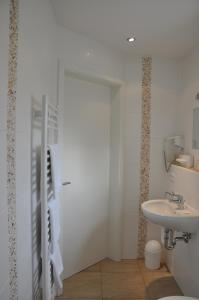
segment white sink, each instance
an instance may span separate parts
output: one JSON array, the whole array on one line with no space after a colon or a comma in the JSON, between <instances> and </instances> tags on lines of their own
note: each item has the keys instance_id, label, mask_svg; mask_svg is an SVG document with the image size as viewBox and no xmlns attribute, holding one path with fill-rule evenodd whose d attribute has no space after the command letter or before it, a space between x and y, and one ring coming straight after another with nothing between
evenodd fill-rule
<instances>
[{"instance_id":1,"label":"white sink","mask_svg":"<svg viewBox=\"0 0 199 300\"><path fill-rule=\"evenodd\" d=\"M151 200L147 201L142 204L142 210L145 217L152 222L169 229L173 229L177 231L184 232L195 233L199 228L199 211L185 204L185 208L182 210L177 209L177 205L174 203L166 199L158 199L156 200Z\"/></svg>"}]
</instances>

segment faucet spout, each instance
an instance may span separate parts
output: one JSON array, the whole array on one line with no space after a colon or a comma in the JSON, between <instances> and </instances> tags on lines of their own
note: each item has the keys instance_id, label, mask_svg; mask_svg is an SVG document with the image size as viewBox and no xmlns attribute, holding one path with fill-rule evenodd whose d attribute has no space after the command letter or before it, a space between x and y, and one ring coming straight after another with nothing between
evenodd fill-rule
<instances>
[{"instance_id":1,"label":"faucet spout","mask_svg":"<svg viewBox=\"0 0 199 300\"><path fill-rule=\"evenodd\" d=\"M168 195L169 196L168 200L171 202L175 202L177 205L177 209L179 210L183 210L184 208L185 199L184 199L182 195L168 192L166 192L165 195L166 196Z\"/></svg>"}]
</instances>

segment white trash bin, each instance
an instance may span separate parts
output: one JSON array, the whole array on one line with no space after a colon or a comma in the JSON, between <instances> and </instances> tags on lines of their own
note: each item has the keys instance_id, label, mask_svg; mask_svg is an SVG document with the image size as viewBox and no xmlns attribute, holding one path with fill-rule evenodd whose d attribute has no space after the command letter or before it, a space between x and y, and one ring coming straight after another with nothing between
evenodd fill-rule
<instances>
[{"instance_id":1,"label":"white trash bin","mask_svg":"<svg viewBox=\"0 0 199 300\"><path fill-rule=\"evenodd\" d=\"M161 252L161 246L159 242L155 240L148 241L145 247L145 266L149 269L156 269L160 268Z\"/></svg>"}]
</instances>

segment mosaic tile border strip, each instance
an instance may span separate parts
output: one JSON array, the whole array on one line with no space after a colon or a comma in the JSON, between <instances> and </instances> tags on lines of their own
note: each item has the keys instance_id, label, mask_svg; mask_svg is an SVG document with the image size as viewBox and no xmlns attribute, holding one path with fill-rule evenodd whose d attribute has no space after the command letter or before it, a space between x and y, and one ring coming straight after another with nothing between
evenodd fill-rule
<instances>
[{"instance_id":1,"label":"mosaic tile border strip","mask_svg":"<svg viewBox=\"0 0 199 300\"><path fill-rule=\"evenodd\" d=\"M142 60L142 113L141 136L141 143L140 166L140 187L139 210L139 215L138 238L138 257L141 258L144 256L144 250L146 241L147 231L147 226L146 221L142 213L141 208L142 203L148 200L149 194L150 156L150 136L151 114L151 81L152 61L152 57L143 57Z\"/></svg>"},{"instance_id":2,"label":"mosaic tile border strip","mask_svg":"<svg viewBox=\"0 0 199 300\"><path fill-rule=\"evenodd\" d=\"M18 0L10 0L9 17L10 15L9 26L9 33L8 74L8 83L7 106L7 191L8 213L8 242L9 264L9 299L14 300L18 299L17 292L18 292L17 285L17 279L16 256L16 94L17 72L17 60L18 38Z\"/></svg>"}]
</instances>

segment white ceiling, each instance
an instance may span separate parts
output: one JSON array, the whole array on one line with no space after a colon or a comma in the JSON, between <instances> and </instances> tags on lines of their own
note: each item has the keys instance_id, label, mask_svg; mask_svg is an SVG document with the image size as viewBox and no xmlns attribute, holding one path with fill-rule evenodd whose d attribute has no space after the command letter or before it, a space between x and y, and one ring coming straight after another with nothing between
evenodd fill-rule
<instances>
[{"instance_id":1,"label":"white ceiling","mask_svg":"<svg viewBox=\"0 0 199 300\"><path fill-rule=\"evenodd\" d=\"M187 54L199 41L199 0L52 0L56 18L58 24L62 25L75 32L84 34L108 46L113 47L117 50L125 54L154 55L162 55L175 58L180 58ZM126 37L135 35L136 39L134 46L129 45L126 41Z\"/></svg>"}]
</instances>

